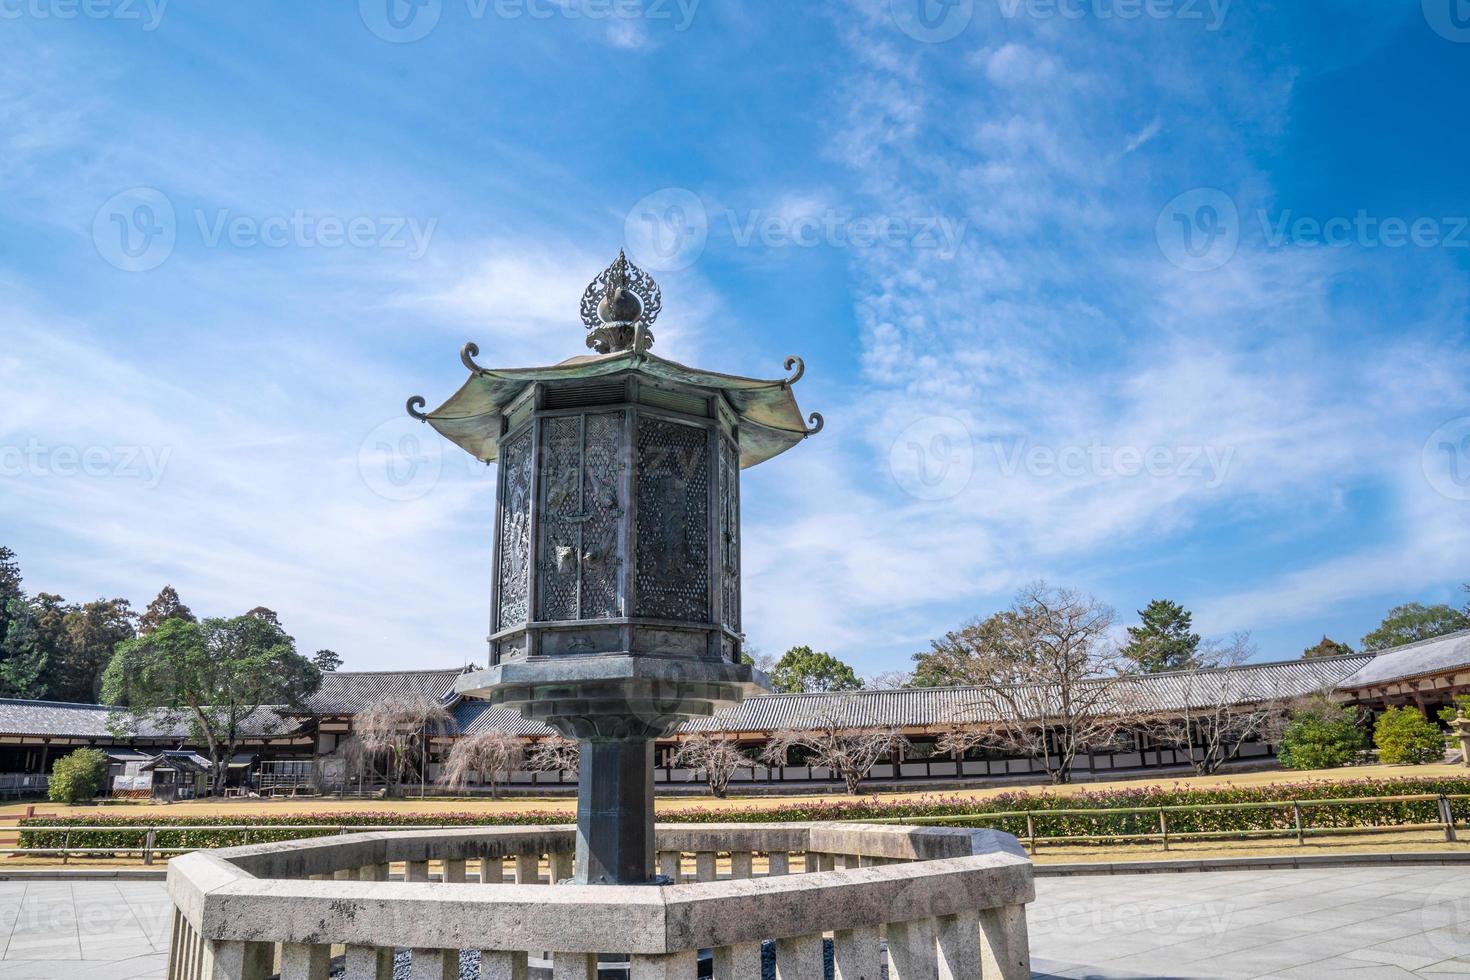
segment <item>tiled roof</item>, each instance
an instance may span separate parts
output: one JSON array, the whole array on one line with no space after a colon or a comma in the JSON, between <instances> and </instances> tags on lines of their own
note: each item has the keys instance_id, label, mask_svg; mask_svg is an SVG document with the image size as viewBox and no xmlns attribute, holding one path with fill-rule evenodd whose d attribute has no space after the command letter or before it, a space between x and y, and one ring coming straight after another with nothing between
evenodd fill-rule
<instances>
[{"instance_id":1,"label":"tiled roof","mask_svg":"<svg viewBox=\"0 0 1470 980\"><path fill-rule=\"evenodd\" d=\"M434 701L448 703L454 696L454 684L463 671L456 669L442 670L365 672L340 671L323 673L320 688L306 701L309 711L320 714L350 714L389 700Z\"/></svg>"},{"instance_id":2,"label":"tiled roof","mask_svg":"<svg viewBox=\"0 0 1470 980\"><path fill-rule=\"evenodd\" d=\"M107 706L27 700L0 699L0 734L107 739L136 737L141 738L180 739L190 737L190 724L186 718L172 721L160 715L135 718L126 711ZM300 727L300 721L284 718L271 708L260 708L241 726L247 736L279 735L288 733Z\"/></svg>"},{"instance_id":3,"label":"tiled roof","mask_svg":"<svg viewBox=\"0 0 1470 980\"><path fill-rule=\"evenodd\" d=\"M841 724L863 727L944 726L959 723L994 720L980 691L972 687L847 692L838 694L780 694L756 696L711 717L693 719L681 727L680 732L734 732L757 733L807 725L834 713ZM1145 675L1129 681L1129 707L1136 710L1165 711L1218 704L1223 696L1244 703L1308 695L1332 688L1371 658L1363 654L1343 657L1254 664L1216 670ZM467 698L455 707L455 719L462 734L477 734L494 731L530 736L549 734L545 725L523 719L514 710Z\"/></svg>"},{"instance_id":4,"label":"tiled roof","mask_svg":"<svg viewBox=\"0 0 1470 980\"><path fill-rule=\"evenodd\" d=\"M1365 664L1341 683L1342 688L1356 689L1470 667L1470 629L1379 651Z\"/></svg>"}]
</instances>

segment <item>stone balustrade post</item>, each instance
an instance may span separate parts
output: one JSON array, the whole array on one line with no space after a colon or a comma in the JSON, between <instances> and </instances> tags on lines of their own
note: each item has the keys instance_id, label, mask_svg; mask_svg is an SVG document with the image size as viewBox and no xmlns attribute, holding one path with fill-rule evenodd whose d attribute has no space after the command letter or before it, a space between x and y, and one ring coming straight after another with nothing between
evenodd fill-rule
<instances>
[{"instance_id":1,"label":"stone balustrade post","mask_svg":"<svg viewBox=\"0 0 1470 980\"><path fill-rule=\"evenodd\" d=\"M789 852L768 852L768 876L783 876L789 874Z\"/></svg>"},{"instance_id":2,"label":"stone balustrade post","mask_svg":"<svg viewBox=\"0 0 1470 980\"><path fill-rule=\"evenodd\" d=\"M834 980L878 980L882 975L882 960L881 931L876 927L849 929L834 932Z\"/></svg>"},{"instance_id":3,"label":"stone balustrade post","mask_svg":"<svg viewBox=\"0 0 1470 980\"><path fill-rule=\"evenodd\" d=\"M282 943L281 947L280 980L329 980L330 947L326 945L314 944Z\"/></svg>"},{"instance_id":4,"label":"stone balustrade post","mask_svg":"<svg viewBox=\"0 0 1470 980\"><path fill-rule=\"evenodd\" d=\"M443 881L451 883L464 883L467 879L466 861L462 859L451 859L443 861Z\"/></svg>"},{"instance_id":5,"label":"stone balustrade post","mask_svg":"<svg viewBox=\"0 0 1470 980\"><path fill-rule=\"evenodd\" d=\"M347 946L345 950L344 963L345 967L344 980L393 980L394 949L367 946Z\"/></svg>"},{"instance_id":6,"label":"stone balustrade post","mask_svg":"<svg viewBox=\"0 0 1470 980\"><path fill-rule=\"evenodd\" d=\"M504 881L504 863L502 857L480 858L479 865L479 879L481 883L500 883Z\"/></svg>"},{"instance_id":7,"label":"stone balustrade post","mask_svg":"<svg viewBox=\"0 0 1470 980\"><path fill-rule=\"evenodd\" d=\"M655 955L642 955L634 954L630 959L629 980L697 980L698 963L696 951Z\"/></svg>"},{"instance_id":8,"label":"stone balustrade post","mask_svg":"<svg viewBox=\"0 0 1470 980\"><path fill-rule=\"evenodd\" d=\"M753 877L753 853L749 851L731 851L731 863L732 877L736 879L748 879Z\"/></svg>"},{"instance_id":9,"label":"stone balustrade post","mask_svg":"<svg viewBox=\"0 0 1470 980\"><path fill-rule=\"evenodd\" d=\"M889 980L938 980L937 968L935 922L929 919L920 919L907 922L890 923L887 927L887 941L890 960Z\"/></svg>"},{"instance_id":10,"label":"stone balustrade post","mask_svg":"<svg viewBox=\"0 0 1470 980\"><path fill-rule=\"evenodd\" d=\"M552 871L551 879L553 884L571 880L575 873L575 852L566 851L554 853L551 857Z\"/></svg>"},{"instance_id":11,"label":"stone balustrade post","mask_svg":"<svg viewBox=\"0 0 1470 980\"><path fill-rule=\"evenodd\" d=\"M663 851L658 854L659 873L668 879L674 885L682 882L682 853L678 851Z\"/></svg>"},{"instance_id":12,"label":"stone balustrade post","mask_svg":"<svg viewBox=\"0 0 1470 980\"><path fill-rule=\"evenodd\" d=\"M813 980L824 976L824 944L822 934L815 934L778 940L776 946L776 980Z\"/></svg>"},{"instance_id":13,"label":"stone balustrade post","mask_svg":"<svg viewBox=\"0 0 1470 980\"><path fill-rule=\"evenodd\" d=\"M540 859L540 854L521 854L516 856L516 884L541 884L539 871Z\"/></svg>"},{"instance_id":14,"label":"stone balustrade post","mask_svg":"<svg viewBox=\"0 0 1470 980\"><path fill-rule=\"evenodd\" d=\"M712 951L713 969L712 980L760 980L762 973L762 944L758 941L717 948Z\"/></svg>"},{"instance_id":15,"label":"stone balustrade post","mask_svg":"<svg viewBox=\"0 0 1470 980\"><path fill-rule=\"evenodd\" d=\"M982 953L981 949L979 915L975 911L937 918L938 980L982 980Z\"/></svg>"},{"instance_id":16,"label":"stone balustrade post","mask_svg":"<svg viewBox=\"0 0 1470 980\"><path fill-rule=\"evenodd\" d=\"M597 980L597 963L598 959L597 954L566 952L555 952L552 957L553 969L553 980Z\"/></svg>"},{"instance_id":17,"label":"stone balustrade post","mask_svg":"<svg viewBox=\"0 0 1470 980\"><path fill-rule=\"evenodd\" d=\"M405 863L405 880L409 882L429 882L429 861L410 861Z\"/></svg>"},{"instance_id":18,"label":"stone balustrade post","mask_svg":"<svg viewBox=\"0 0 1470 980\"><path fill-rule=\"evenodd\" d=\"M410 976L411 980L459 980L459 954L457 950L432 949L414 949L411 954L411 967Z\"/></svg>"},{"instance_id":19,"label":"stone balustrade post","mask_svg":"<svg viewBox=\"0 0 1470 980\"><path fill-rule=\"evenodd\" d=\"M717 877L717 862L718 854L714 851L698 851L696 855L696 882L703 882L715 881Z\"/></svg>"},{"instance_id":20,"label":"stone balustrade post","mask_svg":"<svg viewBox=\"0 0 1470 980\"><path fill-rule=\"evenodd\" d=\"M271 972L273 951L270 944L233 941L209 941L202 948L202 980L267 980Z\"/></svg>"},{"instance_id":21,"label":"stone balustrade post","mask_svg":"<svg viewBox=\"0 0 1470 980\"><path fill-rule=\"evenodd\" d=\"M480 980L528 980L528 955L524 952L512 952L481 950L480 955Z\"/></svg>"},{"instance_id":22,"label":"stone balustrade post","mask_svg":"<svg viewBox=\"0 0 1470 980\"><path fill-rule=\"evenodd\" d=\"M980 910L979 915L982 972L987 977L997 977L1003 980L1029 980L1031 975L1028 931L1024 905L1012 905Z\"/></svg>"}]
</instances>

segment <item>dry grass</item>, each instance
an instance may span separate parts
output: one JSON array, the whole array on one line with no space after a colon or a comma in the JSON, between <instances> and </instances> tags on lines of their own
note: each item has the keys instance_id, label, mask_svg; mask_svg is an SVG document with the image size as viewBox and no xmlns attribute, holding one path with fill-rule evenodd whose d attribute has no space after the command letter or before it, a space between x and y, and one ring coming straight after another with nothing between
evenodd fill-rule
<instances>
[{"instance_id":1,"label":"dry grass","mask_svg":"<svg viewBox=\"0 0 1470 980\"><path fill-rule=\"evenodd\" d=\"M493 814L531 810L565 814L569 822L576 809L574 798L518 796L504 799L429 799L371 800L315 798L273 800L237 799L166 804L144 803L74 807L46 803L36 804L37 815L199 817L294 816L306 819L316 815L348 811L393 814L476 813ZM1252 839L1240 841L1174 841L1166 853L1158 844L1114 845L1043 845L1036 860L1041 863L1290 854L1353 853L1462 849L1467 843L1447 844L1439 833L1419 831L1378 835L1362 834L1312 837L1301 847L1294 840ZM1059 787L1011 784L982 789L947 791L943 793L882 793L884 802L939 796L979 799L1020 790L1066 794L1120 787L1177 787L1258 786L1284 782L1328 783L1367 779L1462 777L1470 773L1459 765L1393 766L1377 765L1315 772L1255 771L1203 777L1178 777L1083 783ZM664 796L655 801L658 811L699 807L715 812L732 808L774 808L794 802L830 802L844 798L838 790L810 795L739 797L717 800L707 796ZM54 859L7 858L5 867L54 864ZM0 806L0 818L12 821L26 810L24 803ZM69 867L124 866L134 862L73 860ZM14 842L14 834L0 827L0 843Z\"/></svg>"},{"instance_id":2,"label":"dry grass","mask_svg":"<svg viewBox=\"0 0 1470 980\"><path fill-rule=\"evenodd\" d=\"M225 817L275 815L307 816L319 813L353 811L401 814L466 813L491 814L535 810L572 814L576 803L572 797L517 796L499 799L430 798L426 799L371 800L327 798L209 800L168 804L138 803L77 807L46 803L35 804L37 813L69 816L136 815ZM1466 777L1470 771L1458 765L1439 764L1419 766L1367 766L1308 772L1274 770L1240 772L1203 777L1173 777L1076 783L1064 786L1008 784L980 789L962 789L920 793L880 793L883 801L901 801L935 797L982 799L1020 790L1066 795L1093 790L1154 787L1202 788L1224 786L1252 787L1277 783L1330 783L1369 779ZM700 807L711 810L776 808L795 802L831 802L845 798L838 788L824 792L791 796L733 796L721 801L708 796L672 795L659 797L655 806L660 810ZM0 805L0 819L17 817L25 811L25 804Z\"/></svg>"}]
</instances>

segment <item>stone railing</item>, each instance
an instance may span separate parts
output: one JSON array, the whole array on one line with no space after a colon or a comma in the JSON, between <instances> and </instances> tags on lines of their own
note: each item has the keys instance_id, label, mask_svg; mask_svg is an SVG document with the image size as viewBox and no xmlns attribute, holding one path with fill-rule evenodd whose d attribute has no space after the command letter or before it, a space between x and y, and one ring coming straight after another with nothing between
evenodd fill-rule
<instances>
[{"instance_id":1,"label":"stone railing","mask_svg":"<svg viewBox=\"0 0 1470 980\"><path fill-rule=\"evenodd\" d=\"M831 935L834 980L878 980L885 962L890 980L1017 980L1030 976L1025 907L1034 897L1031 865L1015 838L995 831L837 824L659 825L659 871L673 883L662 886L547 885L570 877L575 839L571 827L505 828L351 835L192 853L171 861L167 885L175 908L168 980L324 980L337 968L350 980L390 980L396 963L415 980L452 980L461 976L461 951L467 951L464 975L485 980L525 980L545 958L555 980L597 980L599 962L632 980L695 980L706 955L714 980L758 980L772 951L778 980L824 980L825 938Z\"/></svg>"}]
</instances>

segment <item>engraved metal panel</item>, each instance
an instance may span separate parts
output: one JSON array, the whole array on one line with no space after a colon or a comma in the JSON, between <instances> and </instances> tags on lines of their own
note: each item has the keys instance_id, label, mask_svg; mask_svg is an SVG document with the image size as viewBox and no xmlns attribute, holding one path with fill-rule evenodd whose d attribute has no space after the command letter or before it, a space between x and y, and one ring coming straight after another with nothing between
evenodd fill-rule
<instances>
[{"instance_id":1,"label":"engraved metal panel","mask_svg":"<svg viewBox=\"0 0 1470 980\"><path fill-rule=\"evenodd\" d=\"M504 629L524 623L528 620L531 555L530 524L533 476L530 429L503 445L500 464L504 470L499 529L500 558L498 571L497 628Z\"/></svg>"},{"instance_id":2,"label":"engraved metal panel","mask_svg":"<svg viewBox=\"0 0 1470 980\"><path fill-rule=\"evenodd\" d=\"M626 444L621 413L597 413L585 415L552 417L541 420L543 453L539 620L560 621L621 616L624 612L618 574L621 560L620 529L624 509L620 494Z\"/></svg>"},{"instance_id":3,"label":"engraved metal panel","mask_svg":"<svg viewBox=\"0 0 1470 980\"><path fill-rule=\"evenodd\" d=\"M721 592L722 622L736 632L740 631L740 577L739 476L738 452L733 443L725 439L720 439L720 519L718 543L721 550Z\"/></svg>"},{"instance_id":4,"label":"engraved metal panel","mask_svg":"<svg viewBox=\"0 0 1470 980\"><path fill-rule=\"evenodd\" d=\"M709 494L710 466L707 430L641 415L637 424L637 460L636 575L637 615L671 620L709 622Z\"/></svg>"}]
</instances>

